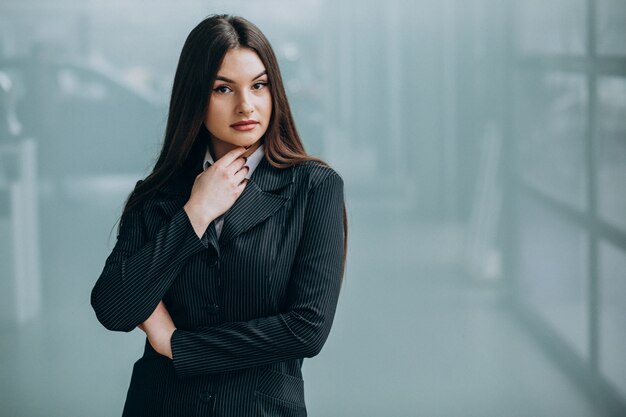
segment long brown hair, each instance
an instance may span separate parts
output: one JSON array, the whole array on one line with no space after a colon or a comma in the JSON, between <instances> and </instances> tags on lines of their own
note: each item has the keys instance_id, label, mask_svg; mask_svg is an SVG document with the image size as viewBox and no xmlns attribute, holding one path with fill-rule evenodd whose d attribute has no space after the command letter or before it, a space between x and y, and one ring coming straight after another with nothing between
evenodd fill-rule
<instances>
[{"instance_id":1,"label":"long brown hair","mask_svg":"<svg viewBox=\"0 0 626 417\"><path fill-rule=\"evenodd\" d=\"M265 157L272 166L283 169L308 161L315 161L327 166L325 162L306 153L295 125L284 87L277 59L269 42L257 26L242 17L222 14L209 16L197 25L188 35L181 52L173 84L163 145L153 170L136 188L126 200L119 224L118 232L127 213L140 206L171 178L177 175L191 175L204 156L207 132L204 126L204 118L216 76L223 59L228 50L240 47L252 48L266 67L272 99L272 113L269 124L263 139ZM346 207L343 203L344 254L342 264L342 278L345 271L348 232Z\"/></svg>"}]
</instances>

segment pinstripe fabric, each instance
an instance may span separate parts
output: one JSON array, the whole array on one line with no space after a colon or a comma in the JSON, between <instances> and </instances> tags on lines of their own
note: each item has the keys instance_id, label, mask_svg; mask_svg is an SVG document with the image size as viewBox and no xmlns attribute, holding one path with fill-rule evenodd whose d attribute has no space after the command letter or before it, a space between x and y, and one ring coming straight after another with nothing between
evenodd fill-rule
<instances>
[{"instance_id":1,"label":"pinstripe fabric","mask_svg":"<svg viewBox=\"0 0 626 417\"><path fill-rule=\"evenodd\" d=\"M125 404L124 416L218 416L226 417L279 416L306 416L304 389L301 371L303 359L318 354L330 331L338 300L343 249L343 180L333 169L311 162L285 169L275 169L263 157L243 192L226 214L219 239L213 221L199 240L183 208L193 183L179 179L170 181L151 199L124 219L117 241L91 294L91 303L98 319L107 329L128 332L148 318L160 300L164 300L177 328L172 337L173 361L156 353L146 339L144 355L135 363Z\"/></svg>"}]
</instances>

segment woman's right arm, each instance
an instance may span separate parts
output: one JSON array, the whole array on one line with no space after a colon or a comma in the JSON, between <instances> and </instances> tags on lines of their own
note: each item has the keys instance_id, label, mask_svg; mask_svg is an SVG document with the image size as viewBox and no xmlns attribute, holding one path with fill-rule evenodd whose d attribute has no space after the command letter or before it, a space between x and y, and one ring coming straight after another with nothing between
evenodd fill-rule
<instances>
[{"instance_id":1,"label":"woman's right arm","mask_svg":"<svg viewBox=\"0 0 626 417\"><path fill-rule=\"evenodd\" d=\"M187 259L202 250L206 250L209 245L204 231L210 222L228 210L243 191L247 183L244 179L248 170L242 169L246 160L242 156L247 148L239 147L228 152L207 170L199 174L194 181L190 198L154 236L148 239L144 225L144 217L149 218L148 207L131 211L123 218L115 247L107 259L103 271L91 292L91 303L98 319L107 329L129 332L148 319L164 296Z\"/></svg>"},{"instance_id":2,"label":"woman's right arm","mask_svg":"<svg viewBox=\"0 0 626 417\"><path fill-rule=\"evenodd\" d=\"M136 209L129 212L123 220L114 248L106 260L104 268L91 293L91 304L99 321L109 330L130 332L149 317L165 294L187 259L202 250L206 250L208 246L205 236L199 239L184 208L180 208L168 222L161 227L154 237L148 240L145 230L142 209Z\"/></svg>"}]
</instances>

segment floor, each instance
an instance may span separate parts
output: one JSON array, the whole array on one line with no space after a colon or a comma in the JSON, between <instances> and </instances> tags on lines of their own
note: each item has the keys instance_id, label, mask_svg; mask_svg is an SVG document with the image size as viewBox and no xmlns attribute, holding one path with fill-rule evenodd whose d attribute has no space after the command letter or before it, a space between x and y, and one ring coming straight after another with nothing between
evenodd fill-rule
<instances>
[{"instance_id":1,"label":"floor","mask_svg":"<svg viewBox=\"0 0 626 417\"><path fill-rule=\"evenodd\" d=\"M462 230L449 225L415 224L401 218L382 224L384 218L355 206L350 209L350 245L346 279L332 332L321 354L305 361L306 400L310 417L366 417L437 416L603 417L543 350L539 342L529 334L503 302L501 282L478 282L467 277L460 260ZM128 184L122 186L109 188L107 197L81 193L79 187L70 192L60 186L44 188L41 200L42 311L38 318L21 326L3 322L0 346L0 416L23 417L120 416L133 363L141 354L144 342L140 332L110 333L98 324L89 304L89 293L115 240L115 230L107 240Z\"/></svg>"}]
</instances>

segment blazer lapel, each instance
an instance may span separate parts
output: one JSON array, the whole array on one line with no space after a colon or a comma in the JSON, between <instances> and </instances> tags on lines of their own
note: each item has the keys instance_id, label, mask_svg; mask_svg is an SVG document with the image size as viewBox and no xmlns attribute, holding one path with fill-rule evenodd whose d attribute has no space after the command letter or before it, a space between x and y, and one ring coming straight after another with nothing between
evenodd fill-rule
<instances>
[{"instance_id":1,"label":"blazer lapel","mask_svg":"<svg viewBox=\"0 0 626 417\"><path fill-rule=\"evenodd\" d=\"M291 197L285 192L277 192L294 182L292 167L281 169L273 167L264 156L256 168L244 190L232 206L226 213L221 233L219 239L219 244L223 247L230 241L263 221L272 215L284 205Z\"/></svg>"}]
</instances>

